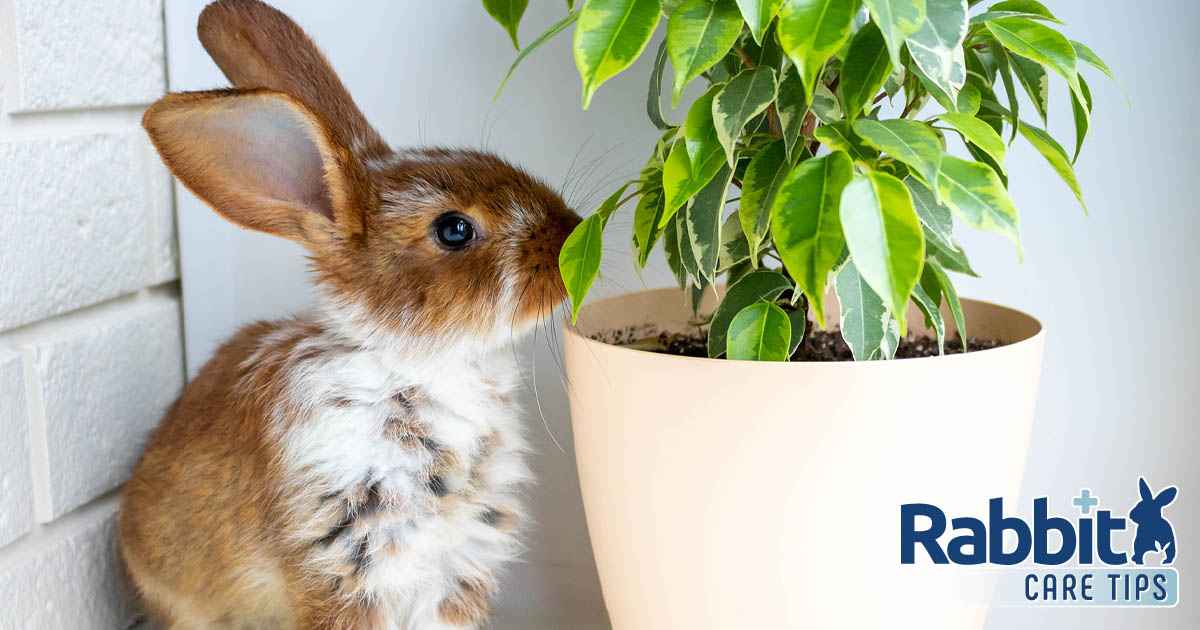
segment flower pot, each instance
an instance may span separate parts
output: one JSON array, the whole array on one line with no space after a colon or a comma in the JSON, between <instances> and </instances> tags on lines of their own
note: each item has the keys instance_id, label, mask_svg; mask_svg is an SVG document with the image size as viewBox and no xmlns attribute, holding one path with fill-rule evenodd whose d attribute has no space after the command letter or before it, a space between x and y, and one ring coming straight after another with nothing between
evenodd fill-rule
<instances>
[{"instance_id":1,"label":"flower pot","mask_svg":"<svg viewBox=\"0 0 1200 630\"><path fill-rule=\"evenodd\" d=\"M679 291L673 288L624 294L584 306L577 329L568 325L564 338L576 456L587 521L604 596L614 630L722 630L798 628L981 628L994 582L994 571L978 567L900 563L900 505L914 502L933 503L950 515L986 516L989 498L1003 497L1006 515L1015 513L1035 404L1044 339L1040 323L1021 312L987 303L963 300L970 335L1001 340L1009 345L966 355L858 363L767 363L684 358L622 348L588 339L593 332L653 322L665 330L684 330L690 314ZM914 308L908 320L921 333L923 319Z\"/></svg>"}]
</instances>

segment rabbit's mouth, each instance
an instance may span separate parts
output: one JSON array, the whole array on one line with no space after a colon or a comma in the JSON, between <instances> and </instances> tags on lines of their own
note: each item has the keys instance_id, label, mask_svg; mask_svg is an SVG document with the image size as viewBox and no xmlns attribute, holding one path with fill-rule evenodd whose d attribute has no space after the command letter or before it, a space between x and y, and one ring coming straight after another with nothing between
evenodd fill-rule
<instances>
[{"instance_id":1,"label":"rabbit's mouth","mask_svg":"<svg viewBox=\"0 0 1200 630\"><path fill-rule=\"evenodd\" d=\"M542 317L548 317L568 296L558 264L559 255L564 241L582 220L574 212L565 209L546 218L542 227L531 234L522 250L520 280L518 284L517 317L531 325Z\"/></svg>"}]
</instances>

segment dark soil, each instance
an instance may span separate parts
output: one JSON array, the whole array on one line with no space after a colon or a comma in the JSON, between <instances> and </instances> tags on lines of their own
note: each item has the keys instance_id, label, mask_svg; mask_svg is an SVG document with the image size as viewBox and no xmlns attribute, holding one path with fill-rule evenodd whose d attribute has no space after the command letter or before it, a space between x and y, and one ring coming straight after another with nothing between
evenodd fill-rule
<instances>
[{"instance_id":1,"label":"dark soil","mask_svg":"<svg viewBox=\"0 0 1200 630\"><path fill-rule=\"evenodd\" d=\"M707 331L675 333L658 332L656 327L648 324L607 331L592 335L591 339L610 344L657 353L693 357L707 357ZM853 361L853 355L838 330L827 331L815 330L810 332L792 357L791 361ZM911 334L901 340L895 357L899 359L939 356L936 338L928 335L916 336ZM997 340L969 338L968 345L971 352L996 348L1005 344ZM945 354L958 354L963 352L961 340L956 337L945 341Z\"/></svg>"}]
</instances>

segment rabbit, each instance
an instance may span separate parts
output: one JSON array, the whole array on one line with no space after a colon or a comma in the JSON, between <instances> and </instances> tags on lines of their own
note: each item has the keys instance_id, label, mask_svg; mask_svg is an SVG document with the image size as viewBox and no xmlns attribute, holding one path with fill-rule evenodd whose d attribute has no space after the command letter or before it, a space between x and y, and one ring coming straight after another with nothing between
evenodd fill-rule
<instances>
[{"instance_id":1,"label":"rabbit","mask_svg":"<svg viewBox=\"0 0 1200 630\"><path fill-rule=\"evenodd\" d=\"M1173 501L1177 495L1177 487L1173 486L1167 488L1155 495L1151 490L1144 478L1139 478L1139 487L1140 501L1130 510L1129 519L1137 524L1132 559L1135 564L1139 565L1143 564L1143 556L1148 552L1165 551L1164 564L1170 564L1174 559L1176 552L1175 538L1172 526L1162 515L1162 509Z\"/></svg>"},{"instance_id":2,"label":"rabbit","mask_svg":"<svg viewBox=\"0 0 1200 630\"><path fill-rule=\"evenodd\" d=\"M518 495L530 476L514 393L521 378L510 342L567 298L556 261L563 242L581 219L549 187L492 154L471 150L432 149L392 150L368 123L326 59L300 27L284 14L256 0L220 0L204 8L198 30L202 42L234 88L166 95L147 109L142 124L166 165L179 181L224 218L241 227L296 241L306 248L320 299L315 313L247 325L217 350L166 413L122 493L118 546L147 614L167 630L238 628L317 630L440 630L478 628L484 623L504 565L518 554L524 514Z\"/></svg>"}]
</instances>

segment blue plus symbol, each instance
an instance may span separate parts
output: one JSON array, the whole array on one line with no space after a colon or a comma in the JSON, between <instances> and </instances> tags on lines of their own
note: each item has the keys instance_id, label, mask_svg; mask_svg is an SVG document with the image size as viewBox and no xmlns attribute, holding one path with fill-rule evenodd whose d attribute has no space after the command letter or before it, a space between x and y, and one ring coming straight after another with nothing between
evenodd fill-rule
<instances>
[{"instance_id":1,"label":"blue plus symbol","mask_svg":"<svg viewBox=\"0 0 1200 630\"><path fill-rule=\"evenodd\" d=\"M1090 514L1092 508L1098 506L1099 502L1098 498L1092 496L1090 490L1085 488L1081 490L1080 496L1074 498L1072 502L1080 511L1085 516Z\"/></svg>"}]
</instances>

